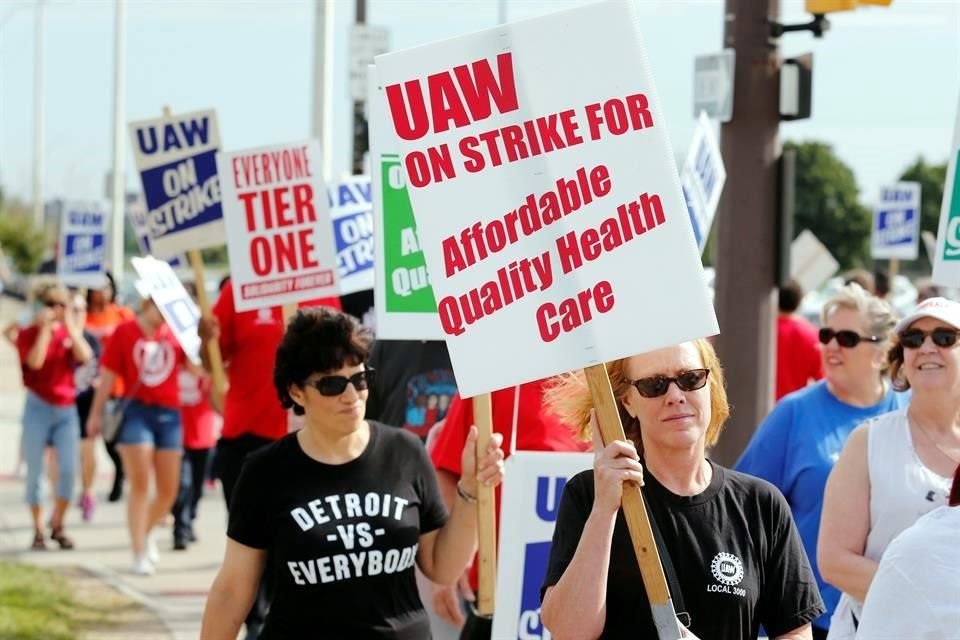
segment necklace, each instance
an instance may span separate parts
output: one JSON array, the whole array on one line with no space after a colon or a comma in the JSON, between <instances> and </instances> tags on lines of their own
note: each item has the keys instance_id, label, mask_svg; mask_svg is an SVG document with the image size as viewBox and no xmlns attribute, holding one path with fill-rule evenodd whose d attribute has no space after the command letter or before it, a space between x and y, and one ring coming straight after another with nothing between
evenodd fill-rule
<instances>
[{"instance_id":1,"label":"necklace","mask_svg":"<svg viewBox=\"0 0 960 640\"><path fill-rule=\"evenodd\" d=\"M910 423L919 430L936 449L944 456L952 461L956 465L960 465L960 455L953 454L948 452L948 448L935 441L925 428L919 424L920 423L911 418ZM949 448L960 452L960 446Z\"/></svg>"}]
</instances>

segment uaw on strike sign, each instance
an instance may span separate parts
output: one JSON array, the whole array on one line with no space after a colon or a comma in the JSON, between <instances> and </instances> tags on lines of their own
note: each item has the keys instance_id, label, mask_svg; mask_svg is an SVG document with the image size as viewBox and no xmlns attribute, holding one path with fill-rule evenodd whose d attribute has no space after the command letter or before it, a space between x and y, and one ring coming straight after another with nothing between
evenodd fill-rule
<instances>
[{"instance_id":1,"label":"uaw on strike sign","mask_svg":"<svg viewBox=\"0 0 960 640\"><path fill-rule=\"evenodd\" d=\"M221 180L231 274L236 310L245 311L337 295L337 264L326 191L321 175L321 156L319 144L314 140L295 144L264 147L217 155L216 162Z\"/></svg>"},{"instance_id":2,"label":"uaw on strike sign","mask_svg":"<svg viewBox=\"0 0 960 640\"><path fill-rule=\"evenodd\" d=\"M718 332L666 131L631 5L621 2L604 2L376 58L376 64L402 161L421 247L428 265L439 314L462 394L468 396L653 349Z\"/></svg>"},{"instance_id":3,"label":"uaw on strike sign","mask_svg":"<svg viewBox=\"0 0 960 640\"><path fill-rule=\"evenodd\" d=\"M129 123L136 165L141 177L147 208L147 222L153 254L165 258L181 252L222 244L224 232L220 201L221 195L214 156L221 146L215 111L207 110Z\"/></svg>"}]
</instances>

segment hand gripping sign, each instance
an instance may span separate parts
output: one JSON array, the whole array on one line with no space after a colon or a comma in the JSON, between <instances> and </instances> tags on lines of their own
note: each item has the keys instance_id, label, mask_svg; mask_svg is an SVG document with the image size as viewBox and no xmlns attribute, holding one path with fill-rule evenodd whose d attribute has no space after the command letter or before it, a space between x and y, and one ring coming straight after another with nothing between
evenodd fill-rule
<instances>
[{"instance_id":1,"label":"hand gripping sign","mask_svg":"<svg viewBox=\"0 0 960 640\"><path fill-rule=\"evenodd\" d=\"M370 116L370 148L375 238L375 305L377 334L380 339L411 340L441 340L445 337L439 321L436 302L423 254L420 248L415 221L399 156L397 140L391 126L382 89L372 64L368 77L368 105Z\"/></svg>"},{"instance_id":2,"label":"hand gripping sign","mask_svg":"<svg viewBox=\"0 0 960 640\"><path fill-rule=\"evenodd\" d=\"M639 35L635 10L629 3L603 2L377 58L377 72L387 100L418 231L461 393L475 394L586 367L605 442L624 438L603 362L718 332L665 128ZM639 493L625 490L624 508L661 638L680 636Z\"/></svg>"},{"instance_id":3,"label":"hand gripping sign","mask_svg":"<svg viewBox=\"0 0 960 640\"><path fill-rule=\"evenodd\" d=\"M59 280L68 286L86 288L99 288L105 285L106 242L107 216L100 204L95 202L67 202L64 206L64 213L61 222L57 261L57 275Z\"/></svg>"},{"instance_id":4,"label":"hand gripping sign","mask_svg":"<svg viewBox=\"0 0 960 640\"><path fill-rule=\"evenodd\" d=\"M218 153L216 159L223 195L223 204L235 305L239 312L295 303L338 294L337 273L325 186L321 174L321 150L316 140L264 147L228 153Z\"/></svg>"},{"instance_id":5,"label":"hand gripping sign","mask_svg":"<svg viewBox=\"0 0 960 640\"><path fill-rule=\"evenodd\" d=\"M957 178L957 172L960 165L960 101L958 101L956 121L952 143L950 147L948 167L944 190L933 270L933 280L938 284L951 287L960 286L960 182Z\"/></svg>"}]
</instances>

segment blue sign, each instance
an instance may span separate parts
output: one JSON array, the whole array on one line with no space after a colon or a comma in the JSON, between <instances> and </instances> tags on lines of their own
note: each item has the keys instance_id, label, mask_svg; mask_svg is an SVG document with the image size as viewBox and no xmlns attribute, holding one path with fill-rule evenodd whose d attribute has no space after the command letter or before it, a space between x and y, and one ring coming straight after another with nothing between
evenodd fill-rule
<instances>
[{"instance_id":1,"label":"blue sign","mask_svg":"<svg viewBox=\"0 0 960 640\"><path fill-rule=\"evenodd\" d=\"M702 255L719 202L726 175L724 164L708 118L701 114L690 149L680 174L680 180L692 228L697 245Z\"/></svg>"},{"instance_id":2,"label":"blue sign","mask_svg":"<svg viewBox=\"0 0 960 640\"><path fill-rule=\"evenodd\" d=\"M64 213L61 225L57 266L58 277L66 285L76 287L102 287L105 282L105 274L107 251L106 233L108 217L98 203L70 203L65 204Z\"/></svg>"},{"instance_id":3,"label":"blue sign","mask_svg":"<svg viewBox=\"0 0 960 640\"><path fill-rule=\"evenodd\" d=\"M341 295L374 288L374 232L370 180L368 176L354 176L327 188L334 231L335 245L339 270Z\"/></svg>"},{"instance_id":4,"label":"blue sign","mask_svg":"<svg viewBox=\"0 0 960 640\"><path fill-rule=\"evenodd\" d=\"M920 232L920 183L903 182L881 189L881 200L874 212L871 248L872 257L876 259L900 259L911 260L916 259L918 255Z\"/></svg>"},{"instance_id":5,"label":"blue sign","mask_svg":"<svg viewBox=\"0 0 960 640\"><path fill-rule=\"evenodd\" d=\"M151 249L164 258L180 252L223 244L225 240L220 186L216 163L216 154L220 149L220 140L215 111L209 110L151 120L135 122L129 125L136 164L141 176L146 207L146 228L151 240Z\"/></svg>"}]
</instances>

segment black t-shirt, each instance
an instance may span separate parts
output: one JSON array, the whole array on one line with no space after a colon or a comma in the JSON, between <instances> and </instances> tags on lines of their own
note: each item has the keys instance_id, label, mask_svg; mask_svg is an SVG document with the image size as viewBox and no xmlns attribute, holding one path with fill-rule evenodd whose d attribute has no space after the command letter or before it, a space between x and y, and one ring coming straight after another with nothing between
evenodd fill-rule
<instances>
[{"instance_id":1,"label":"black t-shirt","mask_svg":"<svg viewBox=\"0 0 960 640\"><path fill-rule=\"evenodd\" d=\"M434 424L445 417L451 401L457 390L447 347L443 341L399 340L378 340L374 346L369 365L377 371L376 378L368 399L366 417L392 426L405 428L423 439Z\"/></svg>"},{"instance_id":2,"label":"black t-shirt","mask_svg":"<svg viewBox=\"0 0 960 640\"><path fill-rule=\"evenodd\" d=\"M228 536L241 544L269 551L276 584L262 639L312 637L333 639L374 638L417 640L430 637L429 620L417 593L414 568L419 537L444 525L447 515L425 447L411 434L370 421L370 441L360 457L341 465L326 465L305 455L294 432L247 458L232 497Z\"/></svg>"},{"instance_id":3,"label":"black t-shirt","mask_svg":"<svg viewBox=\"0 0 960 640\"><path fill-rule=\"evenodd\" d=\"M762 480L712 464L713 478L705 492L691 497L677 496L666 489L645 469L644 498L657 523L676 571L691 629L699 637L711 640L756 639L761 623L772 638L809 623L825 611L817 585L785 499L773 486ZM656 631L622 510L618 515L613 535L607 588L605 628L601 638L656 638ZM568 482L562 494L543 591L557 583L573 558L594 499L594 476L592 470L579 473Z\"/></svg>"}]
</instances>

